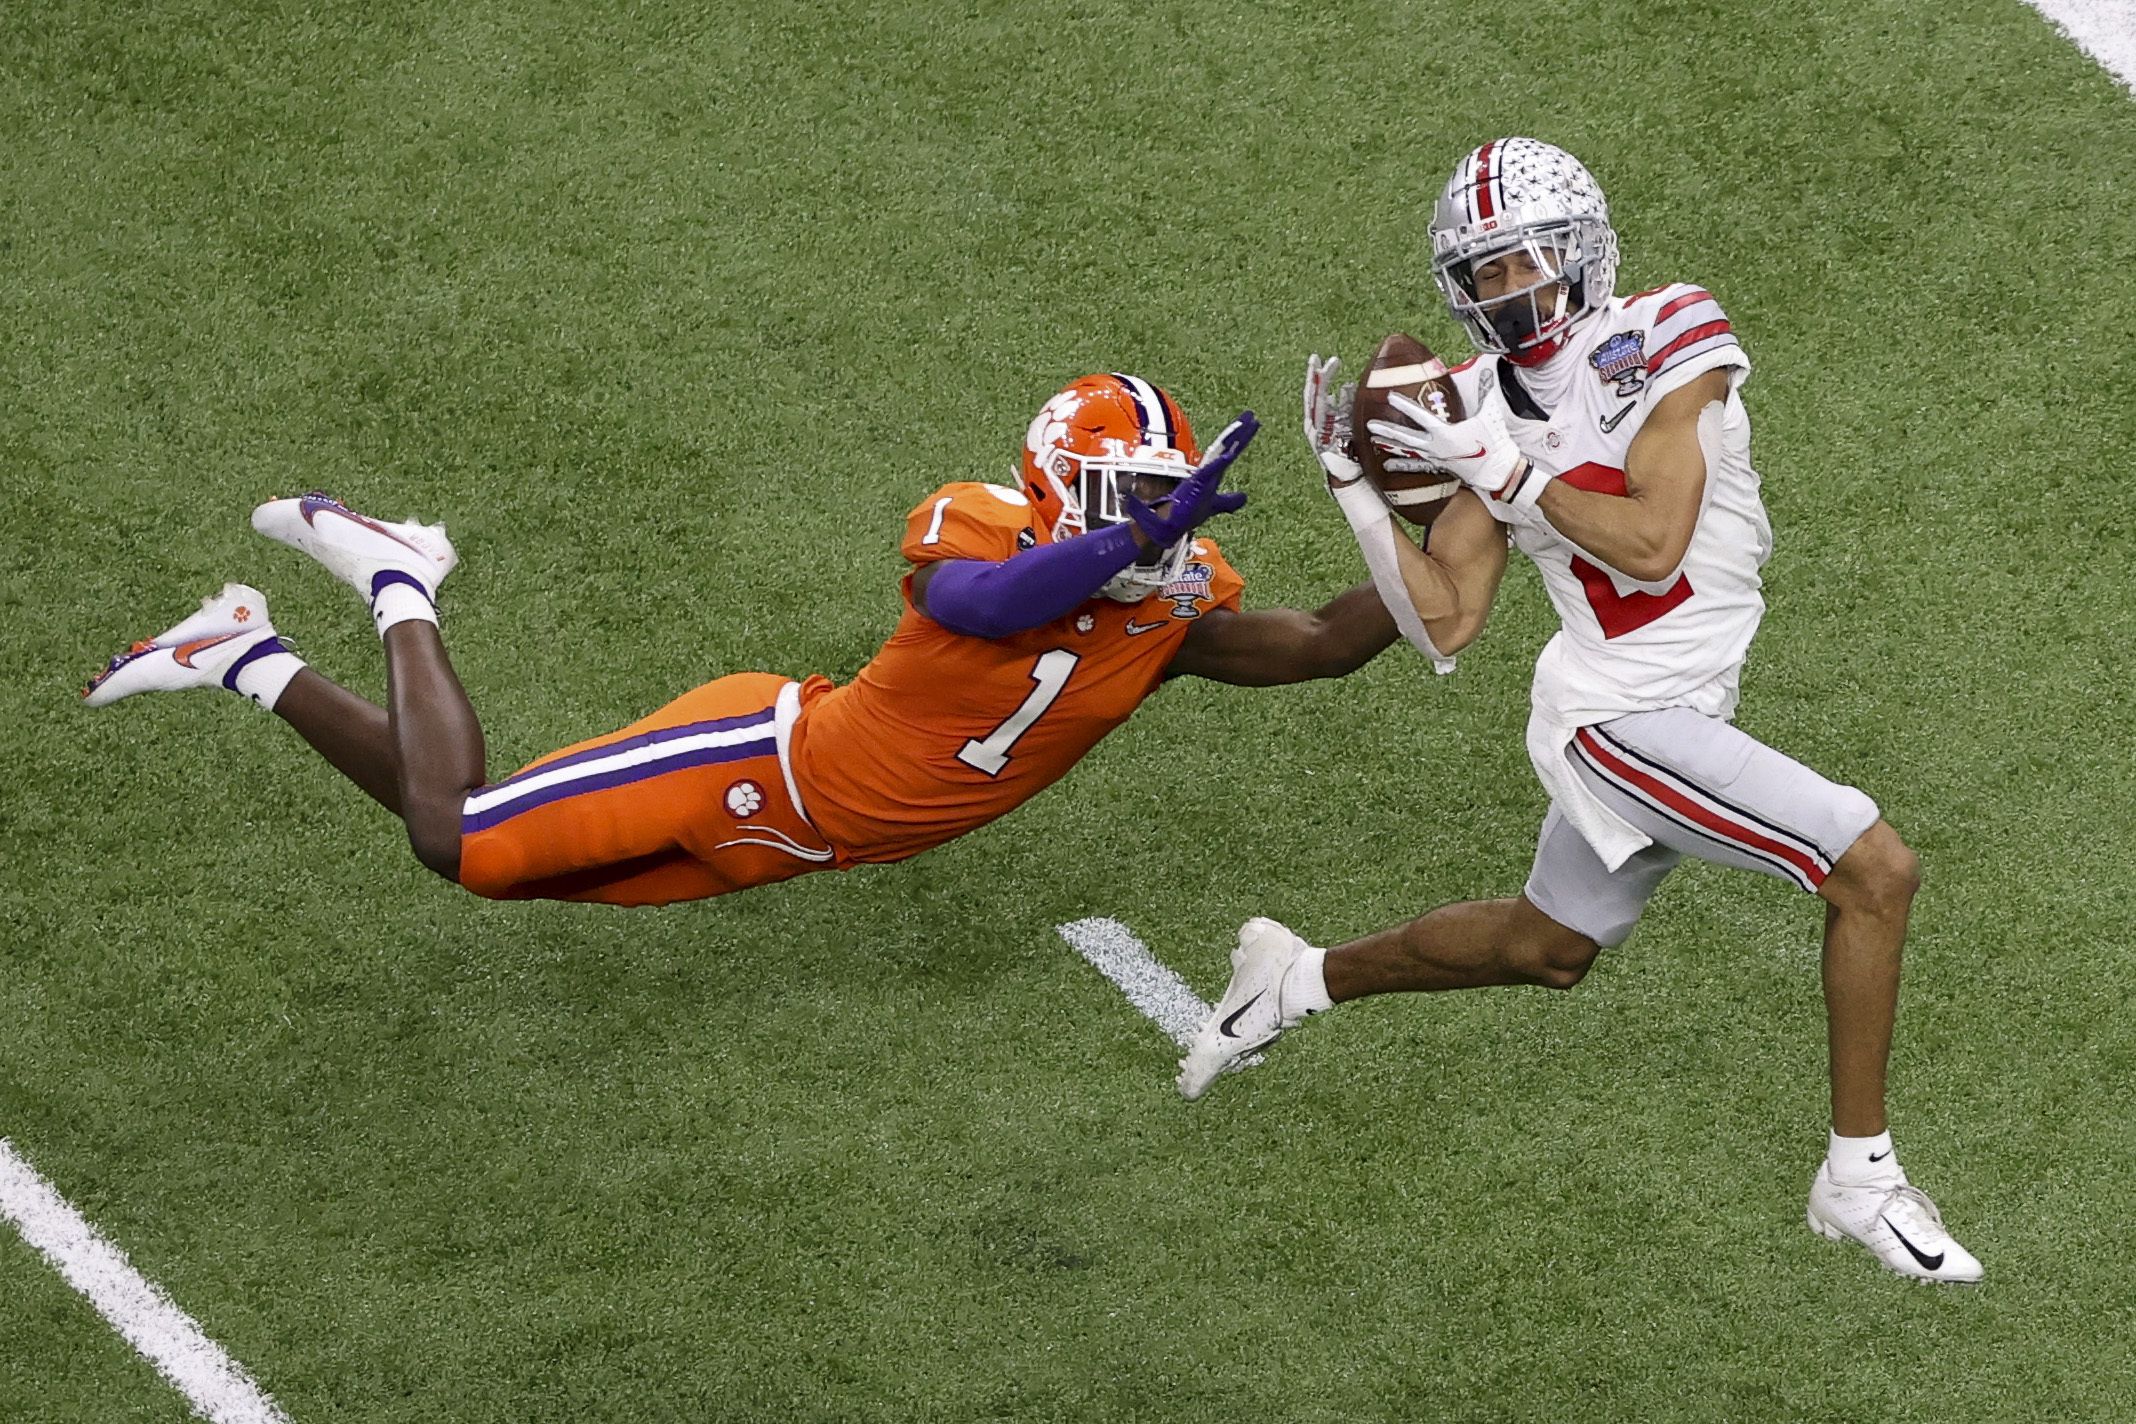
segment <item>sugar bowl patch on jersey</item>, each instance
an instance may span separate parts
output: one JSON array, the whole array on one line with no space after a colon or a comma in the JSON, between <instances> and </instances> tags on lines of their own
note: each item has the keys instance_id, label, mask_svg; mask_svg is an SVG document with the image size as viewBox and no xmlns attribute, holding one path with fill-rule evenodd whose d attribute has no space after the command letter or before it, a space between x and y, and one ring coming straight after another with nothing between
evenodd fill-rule
<instances>
[{"instance_id":1,"label":"sugar bowl patch on jersey","mask_svg":"<svg viewBox=\"0 0 2136 1424\"><path fill-rule=\"evenodd\" d=\"M1214 601L1213 583L1214 571L1211 565L1199 557L1203 551L1198 545L1194 551L1196 556L1179 571L1178 575L1163 586L1157 597L1172 604L1171 616L1176 619L1194 619L1202 616L1202 603Z\"/></svg>"},{"instance_id":2,"label":"sugar bowl patch on jersey","mask_svg":"<svg viewBox=\"0 0 2136 1424\"><path fill-rule=\"evenodd\" d=\"M1636 330L1615 332L1604 339L1588 357L1589 364L1593 366L1604 383L1614 385L1614 394L1623 398L1635 397L1645 384L1647 357L1645 351L1645 332Z\"/></svg>"}]
</instances>

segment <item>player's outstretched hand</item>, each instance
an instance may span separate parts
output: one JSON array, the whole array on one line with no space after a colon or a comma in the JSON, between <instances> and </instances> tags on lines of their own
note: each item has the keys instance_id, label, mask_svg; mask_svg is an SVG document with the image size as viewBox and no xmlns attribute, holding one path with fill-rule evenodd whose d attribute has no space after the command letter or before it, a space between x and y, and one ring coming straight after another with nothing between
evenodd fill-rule
<instances>
[{"instance_id":1,"label":"player's outstretched hand","mask_svg":"<svg viewBox=\"0 0 2136 1424\"><path fill-rule=\"evenodd\" d=\"M1352 435L1351 414L1356 388L1352 382L1331 390L1340 363L1338 357L1321 358L1317 353L1309 357L1303 391L1304 432L1310 446L1327 479L1331 490L1353 483L1363 475L1362 465L1350 454Z\"/></svg>"},{"instance_id":2,"label":"player's outstretched hand","mask_svg":"<svg viewBox=\"0 0 2136 1424\"><path fill-rule=\"evenodd\" d=\"M1378 446L1395 457L1384 462L1389 473L1436 471L1452 474L1480 496L1495 518L1509 518L1512 510L1532 507L1553 476L1543 471L1520 452L1499 412L1489 404L1475 416L1452 423L1441 419L1421 403L1395 391L1388 401L1409 423L1372 419L1366 427Z\"/></svg>"},{"instance_id":3,"label":"player's outstretched hand","mask_svg":"<svg viewBox=\"0 0 2136 1424\"><path fill-rule=\"evenodd\" d=\"M1376 444L1393 457L1384 463L1389 473L1442 472L1453 474L1485 497L1497 494L1510 480L1523 459L1502 419L1490 405L1469 419L1451 423L1440 418L1422 404L1397 391L1389 395L1389 403L1407 419L1408 424L1387 420L1370 420L1367 427Z\"/></svg>"},{"instance_id":4,"label":"player's outstretched hand","mask_svg":"<svg viewBox=\"0 0 2136 1424\"><path fill-rule=\"evenodd\" d=\"M1244 492L1218 492L1223 473L1253 439L1259 425L1252 411L1243 412L1219 435L1192 476L1180 484L1159 509L1131 496L1124 502L1131 519L1144 536L1159 547L1169 546L1211 517L1236 511L1247 503Z\"/></svg>"}]
</instances>

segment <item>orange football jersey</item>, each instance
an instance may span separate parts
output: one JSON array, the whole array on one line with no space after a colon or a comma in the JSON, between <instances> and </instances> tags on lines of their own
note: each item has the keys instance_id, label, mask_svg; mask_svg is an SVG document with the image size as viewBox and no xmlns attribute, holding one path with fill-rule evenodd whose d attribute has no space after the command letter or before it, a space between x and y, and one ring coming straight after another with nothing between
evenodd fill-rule
<instances>
[{"instance_id":1,"label":"orange football jersey","mask_svg":"<svg viewBox=\"0 0 2136 1424\"><path fill-rule=\"evenodd\" d=\"M1182 577L1137 604L1092 598L1059 620L993 641L955 633L913 608L908 573L903 618L880 652L844 687L813 677L802 687L803 709L792 735L792 763L805 813L844 859L876 862L899 861L957 837L1017 807L1063 775L1154 690L1195 619L1214 608L1238 609L1244 582L1209 539L1197 539ZM1023 493L977 482L944 485L910 514L900 552L916 567L946 559L998 561L1052 539Z\"/></svg>"}]
</instances>

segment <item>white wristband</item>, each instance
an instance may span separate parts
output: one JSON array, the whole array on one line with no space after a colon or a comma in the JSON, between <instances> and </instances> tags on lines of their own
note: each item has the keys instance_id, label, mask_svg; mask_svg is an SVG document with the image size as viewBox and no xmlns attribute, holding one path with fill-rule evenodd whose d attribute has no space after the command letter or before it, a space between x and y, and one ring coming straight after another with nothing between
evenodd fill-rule
<instances>
[{"instance_id":1,"label":"white wristband","mask_svg":"<svg viewBox=\"0 0 2136 1424\"><path fill-rule=\"evenodd\" d=\"M1441 653L1434 645L1409 596L1407 587L1401 576L1393 540L1398 536L1391 523L1393 517L1377 491L1365 479L1332 488L1332 492L1358 543L1379 596L1404 637L1430 660L1436 672L1443 675L1454 670L1456 660Z\"/></svg>"}]
</instances>

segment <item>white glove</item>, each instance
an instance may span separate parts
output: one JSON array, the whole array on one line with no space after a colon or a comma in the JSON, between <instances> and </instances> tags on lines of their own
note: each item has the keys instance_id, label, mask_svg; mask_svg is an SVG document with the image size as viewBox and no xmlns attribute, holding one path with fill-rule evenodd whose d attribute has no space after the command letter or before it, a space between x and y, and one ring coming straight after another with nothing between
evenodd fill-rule
<instances>
[{"instance_id":1,"label":"white glove","mask_svg":"<svg viewBox=\"0 0 2136 1424\"><path fill-rule=\"evenodd\" d=\"M1329 388L1339 367L1339 357L1322 358L1315 354L1309 357L1303 392L1304 431L1307 440L1325 474L1331 491L1359 480L1363 474L1362 466L1350 453L1352 434L1351 419L1355 390L1354 383L1342 385L1331 394Z\"/></svg>"},{"instance_id":2,"label":"white glove","mask_svg":"<svg viewBox=\"0 0 2136 1424\"><path fill-rule=\"evenodd\" d=\"M1496 408L1487 404L1479 414L1458 422L1445 422L1417 401L1397 392L1389 394L1389 403L1411 422L1407 425L1388 420L1373 420L1367 427L1379 447L1395 457L1385 463L1389 472L1441 471L1452 474L1478 493L1495 516L1504 520L1511 510L1532 508L1553 476L1540 470L1520 452Z\"/></svg>"}]
</instances>

